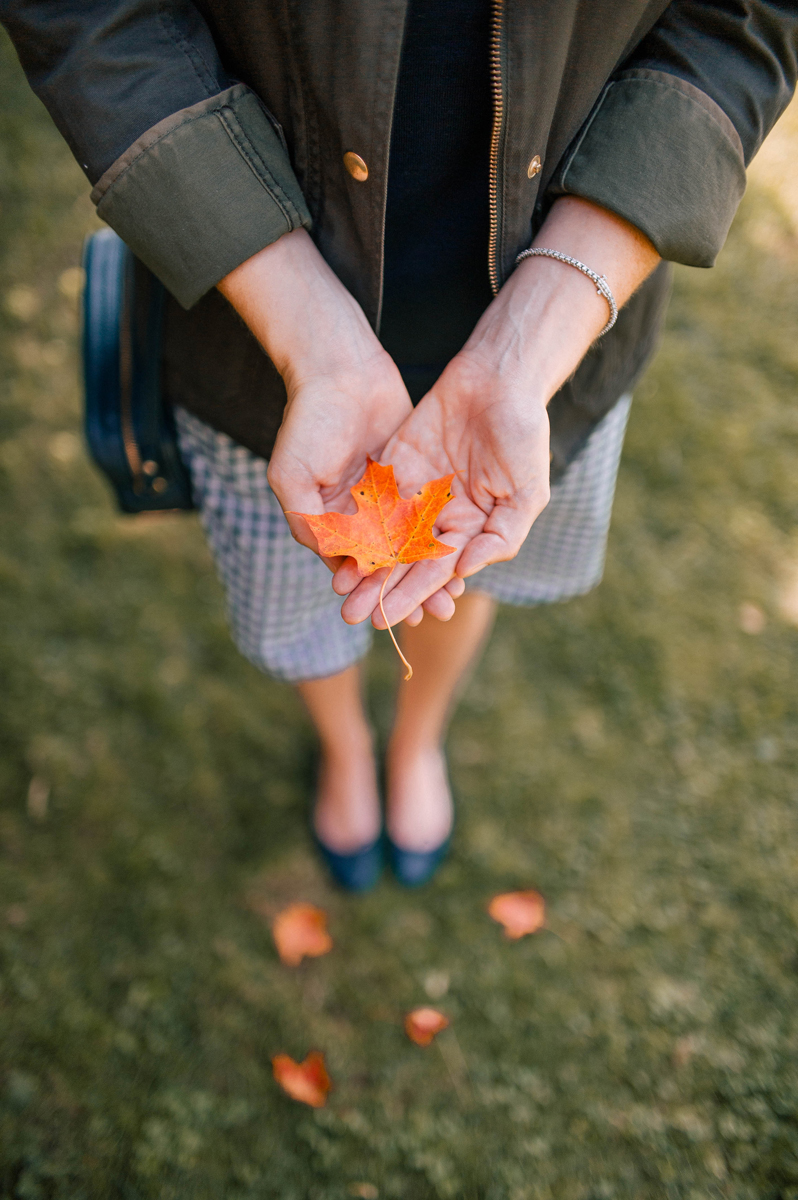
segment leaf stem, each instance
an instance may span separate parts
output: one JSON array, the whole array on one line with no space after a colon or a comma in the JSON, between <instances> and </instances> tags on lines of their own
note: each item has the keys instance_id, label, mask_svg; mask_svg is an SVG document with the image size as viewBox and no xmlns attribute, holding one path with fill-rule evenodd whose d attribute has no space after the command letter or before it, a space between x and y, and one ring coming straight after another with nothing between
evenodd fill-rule
<instances>
[{"instance_id":1,"label":"leaf stem","mask_svg":"<svg viewBox=\"0 0 798 1200\"><path fill-rule=\"evenodd\" d=\"M404 677L404 681L409 681L413 675L413 669L401 650L391 627L387 620L383 605L383 597L386 584L394 568L392 564L390 571L383 581L380 591L379 598L379 606L384 620L394 645L403 663L407 669L407 673Z\"/></svg>"}]
</instances>

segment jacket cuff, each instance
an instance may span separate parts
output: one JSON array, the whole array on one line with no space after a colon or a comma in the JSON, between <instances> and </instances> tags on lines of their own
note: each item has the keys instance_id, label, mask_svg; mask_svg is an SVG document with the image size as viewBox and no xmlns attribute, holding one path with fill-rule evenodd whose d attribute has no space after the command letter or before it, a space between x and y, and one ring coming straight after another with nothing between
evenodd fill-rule
<instances>
[{"instance_id":1,"label":"jacket cuff","mask_svg":"<svg viewBox=\"0 0 798 1200\"><path fill-rule=\"evenodd\" d=\"M255 93L240 83L217 95L174 113L148 130L104 173L91 194L99 216L109 224L186 309L234 268L290 230L312 224L309 212L293 172L280 128L270 118Z\"/></svg>"},{"instance_id":2,"label":"jacket cuff","mask_svg":"<svg viewBox=\"0 0 798 1200\"><path fill-rule=\"evenodd\" d=\"M705 93L687 81L666 72L641 68L624 71L610 82L553 181L554 194L576 194L622 216L648 236L662 258L692 266L711 267L724 242L745 187L744 149L734 126L723 110Z\"/></svg>"}]
</instances>

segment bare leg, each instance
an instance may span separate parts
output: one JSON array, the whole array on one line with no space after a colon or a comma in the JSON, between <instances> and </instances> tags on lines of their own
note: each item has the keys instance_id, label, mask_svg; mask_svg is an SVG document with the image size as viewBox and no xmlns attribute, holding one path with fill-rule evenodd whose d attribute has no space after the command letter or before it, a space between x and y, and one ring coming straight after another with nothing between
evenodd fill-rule
<instances>
[{"instance_id":1,"label":"bare leg","mask_svg":"<svg viewBox=\"0 0 798 1200\"><path fill-rule=\"evenodd\" d=\"M335 676L299 683L297 689L309 712L321 741L321 762L314 824L317 835L331 849L343 854L358 851L377 837L381 826L377 779L371 731L363 708L359 667L353 666Z\"/></svg>"},{"instance_id":2,"label":"bare leg","mask_svg":"<svg viewBox=\"0 0 798 1200\"><path fill-rule=\"evenodd\" d=\"M474 663L491 629L496 609L494 600L483 592L466 592L457 602L456 614L445 624L427 616L418 627L402 626L402 647L414 670L413 679L400 684L395 722L387 752L388 807L387 826L392 840L403 849L425 851L440 845L450 831L452 820L452 805L442 744L459 687L470 665Z\"/></svg>"}]
</instances>

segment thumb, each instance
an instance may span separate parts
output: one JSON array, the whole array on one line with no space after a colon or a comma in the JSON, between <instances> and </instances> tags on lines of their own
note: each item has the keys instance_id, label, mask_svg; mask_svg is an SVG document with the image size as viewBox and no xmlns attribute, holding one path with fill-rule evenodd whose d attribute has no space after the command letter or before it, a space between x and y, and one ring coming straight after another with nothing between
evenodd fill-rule
<instances>
[{"instance_id":1,"label":"thumb","mask_svg":"<svg viewBox=\"0 0 798 1200\"><path fill-rule=\"evenodd\" d=\"M347 560L344 556L331 557L321 554L317 540L304 516L299 513L284 512L284 516L295 540L315 553L334 575Z\"/></svg>"},{"instance_id":2,"label":"thumb","mask_svg":"<svg viewBox=\"0 0 798 1200\"><path fill-rule=\"evenodd\" d=\"M296 472L284 470L276 453L269 465L267 474L268 484L280 504L293 537L299 542L318 553L318 543L305 519L305 515L321 515L325 511L319 487L309 473L301 472L298 478Z\"/></svg>"},{"instance_id":3,"label":"thumb","mask_svg":"<svg viewBox=\"0 0 798 1200\"><path fill-rule=\"evenodd\" d=\"M295 512L284 510L284 515L294 539L301 544L320 554L317 540L303 514L299 512Z\"/></svg>"}]
</instances>

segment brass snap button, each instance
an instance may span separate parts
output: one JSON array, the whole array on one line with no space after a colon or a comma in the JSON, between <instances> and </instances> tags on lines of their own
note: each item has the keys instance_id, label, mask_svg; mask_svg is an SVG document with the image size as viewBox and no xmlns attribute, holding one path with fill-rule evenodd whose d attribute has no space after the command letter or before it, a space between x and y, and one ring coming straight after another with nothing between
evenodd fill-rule
<instances>
[{"instance_id":1,"label":"brass snap button","mask_svg":"<svg viewBox=\"0 0 798 1200\"><path fill-rule=\"evenodd\" d=\"M527 171L528 178L532 178L541 171L541 160L539 156L535 155L530 162Z\"/></svg>"},{"instance_id":2,"label":"brass snap button","mask_svg":"<svg viewBox=\"0 0 798 1200\"><path fill-rule=\"evenodd\" d=\"M350 151L343 155L344 165L351 176L357 181L362 182L367 180L369 173L367 165L363 158L354 152Z\"/></svg>"}]
</instances>

